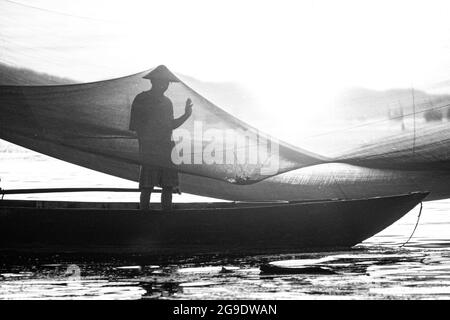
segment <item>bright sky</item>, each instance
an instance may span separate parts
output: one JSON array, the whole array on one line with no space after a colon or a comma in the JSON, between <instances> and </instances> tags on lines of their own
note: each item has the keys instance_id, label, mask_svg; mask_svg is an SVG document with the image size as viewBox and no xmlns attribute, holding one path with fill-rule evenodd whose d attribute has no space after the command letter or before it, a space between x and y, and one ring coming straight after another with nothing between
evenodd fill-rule
<instances>
[{"instance_id":1,"label":"bright sky","mask_svg":"<svg viewBox=\"0 0 450 320\"><path fill-rule=\"evenodd\" d=\"M449 1L360 1L297 1L230 0L226 1L147 1L128 0L124 1L90 0L69 1L53 0L14 0L15 2L68 14L64 15L31 8L0 0L2 37L32 47L38 57L41 51L55 51L54 56L67 64L54 66L55 71L72 74L82 78L100 77L144 69L163 62L178 71L208 80L258 79L262 77L279 75L288 82L309 81L327 82L331 80L349 85L357 84L372 87L385 87L408 84L412 81L419 82L435 81L448 75L442 69L449 66L450 22L448 18L450 7ZM85 71L83 66L66 66L72 60L83 62L83 60L106 70ZM17 52L17 63L22 62L23 57ZM60 57L67 52L71 52L70 57ZM35 61L42 68L44 62Z\"/></svg>"},{"instance_id":2,"label":"bright sky","mask_svg":"<svg viewBox=\"0 0 450 320\"><path fill-rule=\"evenodd\" d=\"M284 111L291 113L295 108L316 107L333 97L343 87L360 86L376 89L396 87L424 86L450 79L450 1L383 0L371 1L352 0L328 1L313 0L301 1L228 0L224 1L199 0L127 1L91 0L66 1L56 0L0 0L0 61L86 81L97 80L126 75L164 64L175 71L208 81L235 81L246 85L258 94L263 103L262 111L276 105L276 114Z\"/></svg>"}]
</instances>

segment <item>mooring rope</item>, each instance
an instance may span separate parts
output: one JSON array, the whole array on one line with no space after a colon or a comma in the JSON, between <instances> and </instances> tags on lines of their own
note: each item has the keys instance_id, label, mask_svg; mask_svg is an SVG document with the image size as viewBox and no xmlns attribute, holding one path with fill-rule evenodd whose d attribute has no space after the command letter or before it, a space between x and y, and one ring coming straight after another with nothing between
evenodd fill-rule
<instances>
[{"instance_id":1,"label":"mooring rope","mask_svg":"<svg viewBox=\"0 0 450 320\"><path fill-rule=\"evenodd\" d=\"M401 248L403 247L410 241L414 234L418 226L420 220L421 214L422 212L423 204L424 203L420 202L420 209L417 220L416 224L410 236L405 243L404 243L399 247Z\"/></svg>"}]
</instances>

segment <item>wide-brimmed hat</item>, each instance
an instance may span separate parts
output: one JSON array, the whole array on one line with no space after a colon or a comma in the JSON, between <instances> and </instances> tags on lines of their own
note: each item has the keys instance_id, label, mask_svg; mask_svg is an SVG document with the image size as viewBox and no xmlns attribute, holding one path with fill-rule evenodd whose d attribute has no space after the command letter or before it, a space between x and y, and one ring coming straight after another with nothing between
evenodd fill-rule
<instances>
[{"instance_id":1,"label":"wide-brimmed hat","mask_svg":"<svg viewBox=\"0 0 450 320\"><path fill-rule=\"evenodd\" d=\"M162 65L160 65L154 69L146 75L143 78L151 80L154 79L164 79L169 81L170 82L180 82L180 81L166 66Z\"/></svg>"}]
</instances>

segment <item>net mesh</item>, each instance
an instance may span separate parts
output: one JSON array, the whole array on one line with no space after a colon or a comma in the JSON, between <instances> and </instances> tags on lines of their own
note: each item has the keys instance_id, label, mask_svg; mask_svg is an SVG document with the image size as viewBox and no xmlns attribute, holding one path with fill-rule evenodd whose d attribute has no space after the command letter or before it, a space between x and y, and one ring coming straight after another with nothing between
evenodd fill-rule
<instances>
[{"instance_id":1,"label":"net mesh","mask_svg":"<svg viewBox=\"0 0 450 320\"><path fill-rule=\"evenodd\" d=\"M237 184L250 184L274 175L294 169L322 162L323 158L281 142L240 121L216 106L181 82L171 83L165 95L172 101L174 118L178 118L184 114L186 99L191 99L193 106L192 115L178 128L173 130L174 147L170 151L171 161L163 161L167 156L167 141L153 139L146 155L139 151L139 145L136 133L129 130L132 103L137 95L151 88L150 81L143 78L149 71L113 80L85 84L53 86L0 86L0 137L48 155L61 157L62 151L79 153L81 158L91 157L93 163L86 163L86 159L71 159L70 161L94 169L114 174L114 169L101 167L107 166L102 159L107 159L119 163L138 166L144 164L158 167L175 169L180 172L222 180ZM157 137L157 132L150 128L149 139L153 133ZM155 126L156 130L166 124ZM152 119L157 123L163 119ZM44 142L47 146L38 146ZM24 139L31 141L25 144Z\"/></svg>"},{"instance_id":2,"label":"net mesh","mask_svg":"<svg viewBox=\"0 0 450 320\"><path fill-rule=\"evenodd\" d=\"M150 82L143 78L149 71L118 79L84 84L45 86L26 86L39 84L64 84L76 81L20 72L8 73L1 69L0 82L15 86L0 86L0 138L53 157L115 176L137 181L141 164L175 169L183 174L181 181L187 192L234 200L289 199L335 197L357 197L432 189L440 183L442 190L448 190L447 174L450 162L450 99L448 83L436 93L407 89L380 91L359 89L337 98L332 106L310 105L302 99L302 88L297 88L299 98L296 105L277 113L287 123L283 129L290 130L291 144L280 142L230 115L191 89L189 82L172 83L166 94L173 104L175 119L183 115L186 99L191 98L194 105L192 116L173 133L176 151L170 163L164 161L164 144L155 143L144 160L140 154L136 134L128 129L132 102L138 94L150 88ZM140 70L142 62L128 58L135 52L147 52L141 37L131 32L116 33L126 29L116 21L110 22L31 7L9 1L1 1L0 8L2 15L0 22L0 62L11 65L22 66L73 78L103 79ZM321 114L311 121L301 119L306 113ZM127 57L127 67L121 67L122 55ZM298 168L304 168L289 174L281 174ZM291 111L296 108L302 110L291 116ZM112 69L111 61L119 62ZM160 41L170 37L164 34Z\"/></svg>"}]
</instances>

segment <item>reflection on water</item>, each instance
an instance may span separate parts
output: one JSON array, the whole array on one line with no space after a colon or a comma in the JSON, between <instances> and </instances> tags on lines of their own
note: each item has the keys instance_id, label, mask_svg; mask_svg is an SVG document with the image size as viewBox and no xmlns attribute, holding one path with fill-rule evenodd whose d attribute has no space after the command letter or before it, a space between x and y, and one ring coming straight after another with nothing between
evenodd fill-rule
<instances>
[{"instance_id":1,"label":"reflection on water","mask_svg":"<svg viewBox=\"0 0 450 320\"><path fill-rule=\"evenodd\" d=\"M39 259L31 263L5 264L1 265L0 299L166 299L274 299L324 299L437 298L450 298L450 252L446 250L402 249L393 249L368 247L342 252L272 256L259 256L240 258L214 257L199 257L189 262L182 259L155 265L148 262L131 265L127 263L137 262L139 258L102 262L85 261L80 257L71 257L69 262L63 257L51 257L60 263L49 264L41 263ZM280 265L286 264L298 271L298 266L305 266L304 259L308 259L308 268L318 260L321 266L334 271L329 274L311 272L307 273L278 274L262 273L259 267L267 262L277 260Z\"/></svg>"},{"instance_id":2,"label":"reflection on water","mask_svg":"<svg viewBox=\"0 0 450 320\"><path fill-rule=\"evenodd\" d=\"M163 260L157 257L125 257L33 256L0 256L0 299L219 299L384 299L388 298L411 299L450 299L450 201L424 202L421 220L414 236L406 247L400 248L401 244L408 238L416 223L418 207L392 226L349 251L282 255L267 255L240 257L219 256L175 257ZM36 187L35 178L32 172L14 170L14 180L12 172L13 161L3 159L0 171L3 188L19 188ZM43 161L40 166L49 166L60 177L66 177L66 182L51 178L46 186L69 186L68 181L88 185L83 179L93 179L92 175L78 174L75 167L61 164L56 167L54 162ZM272 261L276 266L293 268L291 273L280 274L268 272L262 273L260 267ZM116 186L135 187L132 183L114 181ZM63 198L83 196L82 195L59 195ZM111 181L99 180L106 185L111 185ZM18 171L24 177L17 177ZM319 272L326 269L333 272ZM90 197L101 197L97 194Z\"/></svg>"}]
</instances>

